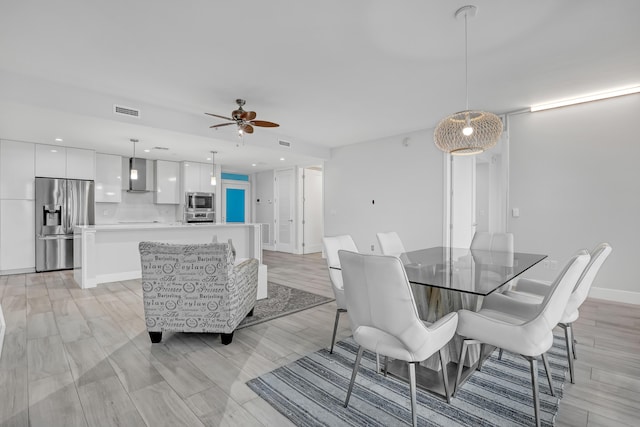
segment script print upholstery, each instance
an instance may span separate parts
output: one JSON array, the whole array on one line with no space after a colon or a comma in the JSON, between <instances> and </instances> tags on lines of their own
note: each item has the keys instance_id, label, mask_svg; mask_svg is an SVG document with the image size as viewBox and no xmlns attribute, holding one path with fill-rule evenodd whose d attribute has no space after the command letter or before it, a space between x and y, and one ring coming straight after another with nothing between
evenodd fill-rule
<instances>
[{"instance_id":1,"label":"script print upholstery","mask_svg":"<svg viewBox=\"0 0 640 427\"><path fill-rule=\"evenodd\" d=\"M227 243L214 243L190 245L152 242L140 242L139 247L141 259L143 298L146 323L148 332L178 331L187 332L212 332L230 334L254 307L257 298L258 266L258 259L248 259L234 266L231 246Z\"/></svg>"}]
</instances>

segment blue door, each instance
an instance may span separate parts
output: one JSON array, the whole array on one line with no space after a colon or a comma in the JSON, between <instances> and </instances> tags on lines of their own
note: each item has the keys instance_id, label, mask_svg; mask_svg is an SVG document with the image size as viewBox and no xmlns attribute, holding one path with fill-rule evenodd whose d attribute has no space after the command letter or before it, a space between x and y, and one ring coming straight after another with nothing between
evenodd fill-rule
<instances>
[{"instance_id":1,"label":"blue door","mask_svg":"<svg viewBox=\"0 0 640 427\"><path fill-rule=\"evenodd\" d=\"M226 188L226 223L245 223L245 189Z\"/></svg>"}]
</instances>

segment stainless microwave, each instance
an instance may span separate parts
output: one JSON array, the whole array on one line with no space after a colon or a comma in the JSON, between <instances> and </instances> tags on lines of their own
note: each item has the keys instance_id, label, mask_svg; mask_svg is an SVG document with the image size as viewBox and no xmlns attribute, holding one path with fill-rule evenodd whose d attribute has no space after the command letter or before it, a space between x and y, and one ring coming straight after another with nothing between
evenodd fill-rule
<instances>
[{"instance_id":1,"label":"stainless microwave","mask_svg":"<svg viewBox=\"0 0 640 427\"><path fill-rule=\"evenodd\" d=\"M215 212L215 193L193 192L187 192L186 195L185 210L189 212Z\"/></svg>"}]
</instances>

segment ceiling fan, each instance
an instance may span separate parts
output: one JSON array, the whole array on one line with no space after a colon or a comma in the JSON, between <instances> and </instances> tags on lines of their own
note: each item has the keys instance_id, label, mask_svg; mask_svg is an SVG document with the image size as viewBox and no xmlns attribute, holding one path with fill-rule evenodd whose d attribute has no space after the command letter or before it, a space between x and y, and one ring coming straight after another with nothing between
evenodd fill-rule
<instances>
[{"instance_id":1,"label":"ceiling fan","mask_svg":"<svg viewBox=\"0 0 640 427\"><path fill-rule=\"evenodd\" d=\"M230 121L232 123L224 123L210 126L210 128L217 128L230 125L237 124L239 133L248 133L250 134L254 132L254 126L263 127L278 127L279 124L272 122L261 120L255 120L257 114L253 111L246 111L242 108L245 104L246 101L242 99L236 99L238 109L231 111L231 117L228 117L210 113L205 113L205 114Z\"/></svg>"}]
</instances>

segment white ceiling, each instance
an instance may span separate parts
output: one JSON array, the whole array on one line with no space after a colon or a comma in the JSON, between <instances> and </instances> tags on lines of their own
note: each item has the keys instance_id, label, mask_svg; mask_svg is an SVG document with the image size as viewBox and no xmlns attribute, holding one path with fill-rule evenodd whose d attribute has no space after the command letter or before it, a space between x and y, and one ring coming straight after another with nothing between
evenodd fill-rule
<instances>
[{"instance_id":1,"label":"white ceiling","mask_svg":"<svg viewBox=\"0 0 640 427\"><path fill-rule=\"evenodd\" d=\"M469 21L469 107L501 113L522 109L532 104L640 84L640 1L634 0L483 0L323 1L277 0L214 1L112 0L106 2L13 0L0 2L0 118L0 137L54 144L54 138L61 137L64 145L93 148L101 152L130 155L130 138L140 139L139 149L160 146L171 148L168 152L154 150L146 157L203 161L211 149L221 152L216 158L227 169L244 173L292 164L313 164L328 156L329 148L434 127L442 117L465 108L464 75L464 20L454 19L454 11L466 4L478 5L478 15ZM238 97L247 99L245 109L257 111L257 118L281 123L277 129L257 128L239 148L234 125L213 132L208 126L223 122L202 113L230 114ZM111 112L114 103L142 109L141 120L117 117ZM292 142L291 150L278 150L278 138Z\"/></svg>"}]
</instances>

